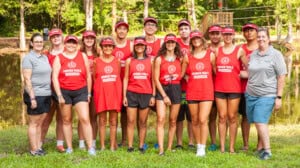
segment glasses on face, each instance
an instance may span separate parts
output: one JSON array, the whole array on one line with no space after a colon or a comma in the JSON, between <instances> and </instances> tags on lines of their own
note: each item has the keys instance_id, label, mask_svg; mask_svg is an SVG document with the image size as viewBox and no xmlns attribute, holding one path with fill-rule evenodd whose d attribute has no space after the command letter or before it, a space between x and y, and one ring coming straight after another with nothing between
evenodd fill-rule
<instances>
[{"instance_id":1,"label":"glasses on face","mask_svg":"<svg viewBox=\"0 0 300 168\"><path fill-rule=\"evenodd\" d=\"M33 43L38 44L39 43L43 43L43 41L33 41Z\"/></svg>"},{"instance_id":2,"label":"glasses on face","mask_svg":"<svg viewBox=\"0 0 300 168\"><path fill-rule=\"evenodd\" d=\"M154 23L146 23L145 26L148 27L156 27L156 24Z\"/></svg>"}]
</instances>

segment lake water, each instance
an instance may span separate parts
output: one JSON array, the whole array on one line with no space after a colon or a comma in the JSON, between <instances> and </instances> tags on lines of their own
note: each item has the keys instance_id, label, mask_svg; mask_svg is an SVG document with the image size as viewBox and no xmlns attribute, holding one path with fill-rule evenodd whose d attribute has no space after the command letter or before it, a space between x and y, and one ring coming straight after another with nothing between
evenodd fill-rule
<instances>
[{"instance_id":1,"label":"lake water","mask_svg":"<svg viewBox=\"0 0 300 168\"><path fill-rule=\"evenodd\" d=\"M21 90L20 65L20 55L7 55L5 56L0 56L0 67L1 71L0 78L0 124L5 122L11 124L22 124L24 121L24 114L22 118L22 103ZM276 123L293 124L300 124L300 99L296 100L295 97L296 93L295 92L296 85L300 86L299 82L295 84L295 67L292 68L291 80L287 80L285 89L285 93L283 97L283 106L281 110L273 114L271 119L271 123L276 124ZM294 57L298 56L298 60L299 58L300 52L296 53L292 53Z\"/></svg>"}]
</instances>

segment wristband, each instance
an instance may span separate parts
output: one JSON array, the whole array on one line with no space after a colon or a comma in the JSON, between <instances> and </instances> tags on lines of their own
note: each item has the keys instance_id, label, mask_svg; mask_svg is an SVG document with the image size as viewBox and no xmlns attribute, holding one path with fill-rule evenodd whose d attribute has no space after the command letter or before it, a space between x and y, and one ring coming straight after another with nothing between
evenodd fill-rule
<instances>
[{"instance_id":1,"label":"wristband","mask_svg":"<svg viewBox=\"0 0 300 168\"><path fill-rule=\"evenodd\" d=\"M277 99L282 99L282 96L276 96Z\"/></svg>"},{"instance_id":2,"label":"wristband","mask_svg":"<svg viewBox=\"0 0 300 168\"><path fill-rule=\"evenodd\" d=\"M88 97L91 97L91 93L88 93Z\"/></svg>"}]
</instances>

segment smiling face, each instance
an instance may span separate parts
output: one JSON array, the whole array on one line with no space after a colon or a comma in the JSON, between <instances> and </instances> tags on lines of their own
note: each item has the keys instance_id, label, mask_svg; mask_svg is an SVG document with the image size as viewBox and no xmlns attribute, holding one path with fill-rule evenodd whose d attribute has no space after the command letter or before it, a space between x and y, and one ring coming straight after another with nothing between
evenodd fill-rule
<instances>
[{"instance_id":1,"label":"smiling face","mask_svg":"<svg viewBox=\"0 0 300 168\"><path fill-rule=\"evenodd\" d=\"M62 44L63 42L63 36L58 34L51 36L50 39L52 45L57 46Z\"/></svg>"},{"instance_id":2,"label":"smiling face","mask_svg":"<svg viewBox=\"0 0 300 168\"><path fill-rule=\"evenodd\" d=\"M235 34L227 33L223 33L223 39L225 44L229 44L233 43L234 35Z\"/></svg>"},{"instance_id":3,"label":"smiling face","mask_svg":"<svg viewBox=\"0 0 300 168\"><path fill-rule=\"evenodd\" d=\"M134 49L137 54L143 54L146 48L147 47L143 44L138 44L134 46Z\"/></svg>"},{"instance_id":4,"label":"smiling face","mask_svg":"<svg viewBox=\"0 0 300 168\"><path fill-rule=\"evenodd\" d=\"M121 26L117 27L115 31L116 31L116 34L119 39L123 39L127 37L128 31L127 27L124 25L119 25Z\"/></svg>"},{"instance_id":5,"label":"smiling face","mask_svg":"<svg viewBox=\"0 0 300 168\"><path fill-rule=\"evenodd\" d=\"M41 52L43 49L44 45L42 36L35 36L31 42L32 49L37 52Z\"/></svg>"},{"instance_id":6,"label":"smiling face","mask_svg":"<svg viewBox=\"0 0 300 168\"><path fill-rule=\"evenodd\" d=\"M197 48L203 45L203 42L201 38L200 37L196 37L192 39L191 42L194 48Z\"/></svg>"},{"instance_id":7,"label":"smiling face","mask_svg":"<svg viewBox=\"0 0 300 168\"><path fill-rule=\"evenodd\" d=\"M112 54L114 47L113 45L103 45L102 48L103 54L106 55L112 55Z\"/></svg>"},{"instance_id":8,"label":"smiling face","mask_svg":"<svg viewBox=\"0 0 300 168\"><path fill-rule=\"evenodd\" d=\"M269 36L267 32L268 31L266 31L262 30L264 31L259 31L258 34L258 42L259 48L265 48L269 46L270 40Z\"/></svg>"},{"instance_id":9,"label":"smiling face","mask_svg":"<svg viewBox=\"0 0 300 168\"><path fill-rule=\"evenodd\" d=\"M220 43L221 42L221 38L222 38L221 32L217 31L212 31L214 32L209 32L209 38L211 42L211 43L216 45Z\"/></svg>"},{"instance_id":10,"label":"smiling face","mask_svg":"<svg viewBox=\"0 0 300 168\"><path fill-rule=\"evenodd\" d=\"M166 47L167 51L174 51L176 46L176 42L171 40L166 42Z\"/></svg>"},{"instance_id":11,"label":"smiling face","mask_svg":"<svg viewBox=\"0 0 300 168\"><path fill-rule=\"evenodd\" d=\"M93 46L95 43L95 38L91 36L86 36L88 37L84 37L83 42L85 45L85 46L89 47L93 47Z\"/></svg>"},{"instance_id":12,"label":"smiling face","mask_svg":"<svg viewBox=\"0 0 300 168\"><path fill-rule=\"evenodd\" d=\"M157 27L156 23L149 21L145 23L144 28L146 34L149 35L154 35L156 32L157 31Z\"/></svg>"},{"instance_id":13,"label":"smiling face","mask_svg":"<svg viewBox=\"0 0 300 168\"><path fill-rule=\"evenodd\" d=\"M77 51L77 47L78 43L74 40L68 40L65 44L65 50L70 53L73 53Z\"/></svg>"}]
</instances>

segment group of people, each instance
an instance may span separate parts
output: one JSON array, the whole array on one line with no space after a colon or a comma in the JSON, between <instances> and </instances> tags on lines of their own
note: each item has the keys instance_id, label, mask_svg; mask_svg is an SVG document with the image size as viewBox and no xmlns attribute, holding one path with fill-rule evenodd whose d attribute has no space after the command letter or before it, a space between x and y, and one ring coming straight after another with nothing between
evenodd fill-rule
<instances>
[{"instance_id":1,"label":"group of people","mask_svg":"<svg viewBox=\"0 0 300 168\"><path fill-rule=\"evenodd\" d=\"M135 37L132 41L127 38L129 27L128 23L119 20L115 26L115 40L111 37L101 38L98 49L95 31L83 31L81 47L76 36L70 34L64 38L61 29L53 28L49 33L51 46L48 51L44 52L43 37L37 33L31 37L29 54L23 59L22 68L25 81L24 102L26 103L29 116L28 134L32 155L45 155L42 145L56 110L56 126L57 150L69 154L73 152L72 141L72 105L78 116L79 148L88 150L89 155L96 155L96 141L98 129L100 136L100 147L103 151L106 146L105 142L107 115L109 116L110 136L110 150L114 151L119 146L128 146L127 152L134 152L134 129L137 124L139 141L138 150L144 154L146 149L147 122L149 111L155 111L157 118L156 126L158 154L161 156L165 155L164 141L165 121L169 120L167 150L173 150L173 141L176 134L177 140L176 148L183 149L182 136L184 118L188 120L188 126L189 147L196 147L196 157L202 157L206 155L206 146L209 132L211 139L211 143L207 150L216 150L216 119L218 115L218 127L220 146L220 152L224 153L227 128L229 132L229 153L235 153L235 146L238 124L238 113L242 114L242 121L241 125L244 145L242 150L248 150L250 123L254 123L258 134L257 153L262 160L271 158L271 153L268 129L268 122L273 109L280 109L285 75L287 70L281 53L270 45L269 31L250 22L241 27L247 43L240 45L235 45L234 40L235 31L233 27L210 26L207 33L211 43L207 43L203 32L196 30L191 31L191 26L189 20L183 19L178 22L178 31L179 37L172 33L167 34L162 40L156 37L158 22L154 17L146 17L144 21L144 36ZM121 120L122 134L121 143L117 144L118 113L121 113ZM63 148L65 139L67 148Z\"/></svg>"}]
</instances>

